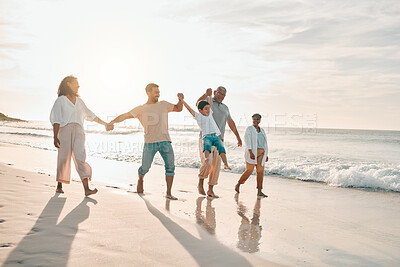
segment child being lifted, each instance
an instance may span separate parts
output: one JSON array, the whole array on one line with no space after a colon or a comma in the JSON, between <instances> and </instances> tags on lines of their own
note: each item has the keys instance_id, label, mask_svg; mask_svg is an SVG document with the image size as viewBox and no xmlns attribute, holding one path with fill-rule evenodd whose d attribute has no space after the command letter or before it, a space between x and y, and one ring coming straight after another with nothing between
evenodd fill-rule
<instances>
[{"instance_id":1,"label":"child being lifted","mask_svg":"<svg viewBox=\"0 0 400 267\"><path fill-rule=\"evenodd\" d=\"M202 133L203 143L203 151L205 156L205 160L208 161L212 146L215 146L218 151L221 158L224 164L224 169L231 170L227 162L226 151L219 136L222 135L212 115L212 101L208 102L203 100L198 102L197 106L200 113L194 111L184 100L184 96L182 94L179 99L183 102L184 105L192 115L201 129ZM211 93L208 98L211 99Z\"/></svg>"}]
</instances>

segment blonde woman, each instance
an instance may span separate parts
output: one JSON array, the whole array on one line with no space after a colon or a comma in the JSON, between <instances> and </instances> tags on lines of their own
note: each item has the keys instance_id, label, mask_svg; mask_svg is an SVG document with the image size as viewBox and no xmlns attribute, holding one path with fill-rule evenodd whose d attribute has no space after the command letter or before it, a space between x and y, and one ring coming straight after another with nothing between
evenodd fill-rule
<instances>
[{"instance_id":1,"label":"blonde woman","mask_svg":"<svg viewBox=\"0 0 400 267\"><path fill-rule=\"evenodd\" d=\"M268 160L268 151L267 138L265 132L259 125L261 121L261 115L257 113L252 116L253 121L253 125L247 128L245 134L245 142L246 146L245 153L246 165L246 169L238 181L237 185L235 187L236 192L239 193L240 185L244 184L249 177L252 173L256 166L258 197L268 197L262 191L263 186L264 170L265 164Z\"/></svg>"},{"instance_id":2,"label":"blonde woman","mask_svg":"<svg viewBox=\"0 0 400 267\"><path fill-rule=\"evenodd\" d=\"M85 197L97 193L97 189L91 190L88 184L92 176L92 167L86 162L85 139L84 126L83 124L85 119L89 121L94 121L105 126L108 125L87 108L85 104L78 94L79 84L77 78L73 76L66 76L61 82L58 91L58 97L51 111L50 120L53 126L54 140L54 146L58 149L57 170L56 180L58 181L56 193L63 193L62 184L69 184L71 176L71 157L74 161L76 169L82 181Z\"/></svg>"}]
</instances>

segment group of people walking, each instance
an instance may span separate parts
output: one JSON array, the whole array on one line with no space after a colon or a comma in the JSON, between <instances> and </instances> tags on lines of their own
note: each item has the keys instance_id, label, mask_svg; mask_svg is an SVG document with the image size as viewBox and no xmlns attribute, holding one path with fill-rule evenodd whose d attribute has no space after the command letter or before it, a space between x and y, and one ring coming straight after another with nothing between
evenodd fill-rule
<instances>
[{"instance_id":1,"label":"group of people walking","mask_svg":"<svg viewBox=\"0 0 400 267\"><path fill-rule=\"evenodd\" d=\"M214 91L210 88L199 98L196 105L198 112L194 111L185 101L182 93L177 93L178 101L176 105L165 101L159 101L160 94L159 85L152 83L148 84L145 89L148 97L146 104L135 107L130 111L120 115L108 123L97 117L85 104L78 94L79 86L78 79L73 76L67 76L61 81L58 91L58 97L51 111L50 120L53 126L54 144L58 149L57 170L57 187L56 192L63 193L62 184L70 184L71 170L71 157L82 181L85 195L88 196L97 193L97 189L90 189L89 185L92 175L92 169L86 161L84 120L93 121L105 126L106 130L110 131L114 129L114 124L133 118L138 118L144 130L144 145L142 155L142 163L138 171L137 193L144 193L144 177L151 167L155 154L159 152L164 161L167 187L166 198L176 200L171 191L175 173L174 154L168 128L168 112L181 112L184 105L195 119L201 130L199 138L199 149L201 161L201 166L199 172L198 193L213 198L218 198L214 191L214 186L218 184L219 175L222 161L226 170L231 170L228 161L224 144L225 127L227 123L236 137L238 147L243 145L235 123L230 115L229 108L223 103L227 90L221 86ZM253 124L246 129L244 138L246 148L245 152L246 168L235 187L236 192L239 193L240 186L245 182L256 167L257 179L257 197L268 197L262 192L265 161L268 162L268 151L267 138L265 132L259 125L261 118L261 114L253 114ZM204 181L209 178L207 193L204 188Z\"/></svg>"}]
</instances>

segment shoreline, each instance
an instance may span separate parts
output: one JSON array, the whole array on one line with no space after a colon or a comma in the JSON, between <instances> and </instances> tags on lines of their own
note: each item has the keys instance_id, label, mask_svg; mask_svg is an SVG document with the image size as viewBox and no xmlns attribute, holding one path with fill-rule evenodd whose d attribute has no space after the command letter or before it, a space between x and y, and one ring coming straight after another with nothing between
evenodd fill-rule
<instances>
[{"instance_id":1,"label":"shoreline","mask_svg":"<svg viewBox=\"0 0 400 267\"><path fill-rule=\"evenodd\" d=\"M399 191L380 188L370 187L341 186L335 186L323 181L304 179L297 177L287 176L281 175L274 173L266 174L265 173L265 177L273 177L279 179L290 180L294 180L307 183L312 183L321 184L330 187L348 189L353 190L357 190L365 192L376 192L392 194L390 193L400 194L400 189ZM4 142L0 142L0 146L16 146L25 148L30 149L38 149L40 150L56 152L57 150L55 149L41 148L29 146L22 144L17 144ZM96 156L88 156L88 157L97 159L102 160L117 162L124 162L128 164L133 164L139 167L140 163L135 161L131 161L119 160L108 158ZM178 168L197 170L199 169L199 167L187 166L181 166L177 165L177 169ZM242 172L236 172L232 171L228 172L221 170L221 173L229 173L240 176ZM157 166L162 167L163 165L153 161L153 166ZM47 172L54 174L53 170Z\"/></svg>"},{"instance_id":2,"label":"shoreline","mask_svg":"<svg viewBox=\"0 0 400 267\"><path fill-rule=\"evenodd\" d=\"M213 263L205 260L211 252L215 261L223 264L229 257L238 259L244 266L297 265L339 266L346 265L394 265L400 261L398 253L400 246L400 195L396 193L368 192L344 188L336 188L317 183L304 183L300 181L267 176L264 182L264 191L269 197L260 201L256 198L255 177L251 176L246 184L241 187L241 193L236 195L233 188L238 178L237 174L221 172L220 183L214 189L222 198L210 200L197 194L197 170L177 167L172 193L180 199L173 202L165 199L164 171L162 166L153 166L145 178L145 199L135 193L138 164L87 157L93 168L94 176L92 187L97 187L100 191L91 197L99 204L86 203L80 204L83 198L82 186L73 170L74 181L64 187L65 194L59 196L65 204L60 214L61 222L68 218L74 222L84 218L84 222L74 227L76 237L68 247L70 251L67 262L72 266L81 263L85 255L81 250L87 248L91 256L101 257L101 261L88 260L87 264L112 265L160 264L167 265L208 265ZM46 203L53 197L56 183L53 174L47 173L45 169L55 169L56 152L9 145L0 147L0 177L2 181L0 200L3 221L0 233L3 244L11 243L13 246L0 248L0 263L4 262L17 248L23 258L34 257L36 261L41 257L48 258L52 255L39 247L37 251L30 251L29 246L24 244L36 234L35 225L44 219L39 215L45 211ZM44 239L59 238L63 240L65 233L60 236L52 230L40 232ZM78 210L77 214L68 216L68 210L74 210L75 205ZM113 184L106 183L111 177L117 183ZM149 262L139 260L150 256ZM25 254L20 251L21 246L27 250ZM68 222L62 232L71 226ZM171 244L178 249L170 251ZM27 213L35 214L28 219ZM209 246L213 247L216 252L210 251ZM3 162L14 165L8 167ZM118 177L125 177L119 182ZM131 184L126 184L126 177Z\"/></svg>"}]
</instances>

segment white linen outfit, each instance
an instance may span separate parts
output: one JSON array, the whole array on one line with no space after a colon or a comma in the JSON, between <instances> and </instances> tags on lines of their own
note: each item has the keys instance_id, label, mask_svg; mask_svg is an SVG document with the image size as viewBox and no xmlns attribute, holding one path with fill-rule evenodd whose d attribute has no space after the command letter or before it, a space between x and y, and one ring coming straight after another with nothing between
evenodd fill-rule
<instances>
[{"instance_id":1,"label":"white linen outfit","mask_svg":"<svg viewBox=\"0 0 400 267\"><path fill-rule=\"evenodd\" d=\"M55 102L50 115L50 121L52 125L56 124L60 124L60 129L58 134L58 138L60 142L60 148L58 148L57 173L56 178L58 182L69 184L71 175L71 156L74 161L76 169L82 181L85 177L91 180L92 174L92 168L86 161L85 141L84 124L84 120L92 121L97 117L94 113L88 109L82 99L76 96L76 101L74 105L66 96L59 96Z\"/></svg>"},{"instance_id":2,"label":"white linen outfit","mask_svg":"<svg viewBox=\"0 0 400 267\"><path fill-rule=\"evenodd\" d=\"M240 184L244 184L252 173L255 167L256 168L257 182L257 189L263 189L264 168L266 159L268 155L268 151L267 138L264 130L260 126L260 130L259 134L254 126L249 126L246 130L244 138L245 140L245 152L246 168L244 172L241 176L238 183ZM251 159L249 150L251 150L255 156L255 159Z\"/></svg>"}]
</instances>

